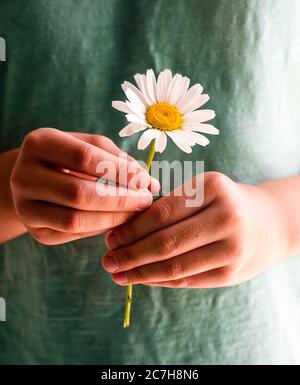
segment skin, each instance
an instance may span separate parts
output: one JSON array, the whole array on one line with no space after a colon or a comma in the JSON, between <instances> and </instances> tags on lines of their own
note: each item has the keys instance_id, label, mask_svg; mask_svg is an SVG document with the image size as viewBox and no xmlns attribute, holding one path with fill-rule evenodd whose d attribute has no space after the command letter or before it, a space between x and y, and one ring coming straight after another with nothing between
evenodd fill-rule
<instances>
[{"instance_id":1,"label":"skin","mask_svg":"<svg viewBox=\"0 0 300 385\"><path fill-rule=\"evenodd\" d=\"M55 129L44 128L33 131L26 136L20 148L0 154L0 215L4 225L0 230L0 244L28 232L40 243L48 245L63 243L101 233L110 229L106 237L106 242L109 250L103 257L103 266L112 276L113 281L121 285L132 283L175 288L209 288L235 285L253 278L274 264L300 252L300 211L298 205L298 198L300 187L300 176L266 182L255 186L237 183L222 174L213 172L205 174L205 190L204 201L194 208L184 206L186 197L170 196L161 198L152 204L152 195L148 190L157 191L160 186L142 170L137 170L135 174L144 173L139 188L126 190L125 198L99 197L95 192L95 178L101 176L94 171L99 160L116 160L117 155L126 158L124 153L106 137L77 133L65 133ZM130 158L123 161L137 163ZM133 175L128 173L129 182ZM145 199L145 185L148 192ZM112 265L112 259L118 267ZM144 193L140 196L141 188ZM118 186L122 189L127 186Z\"/></svg>"},{"instance_id":2,"label":"skin","mask_svg":"<svg viewBox=\"0 0 300 385\"><path fill-rule=\"evenodd\" d=\"M0 197L0 214L2 221L5 225L0 229L0 243L3 243L28 231L37 241L47 245L52 245L64 243L77 239L102 233L129 220L135 213L144 209L152 204L153 199L151 191L156 193L160 188L159 183L155 180L133 159L128 157L109 139L103 136L78 133L67 133L51 128L42 128L31 131L25 138L20 148L0 154L0 178L1 182ZM96 171L98 163L103 161L108 161L116 167L116 175L105 175L113 182L117 184L115 196L98 196L96 189L96 185L108 192L116 186L96 184L96 179L104 175ZM126 173L127 184L120 185L118 175Z\"/></svg>"},{"instance_id":3,"label":"skin","mask_svg":"<svg viewBox=\"0 0 300 385\"><path fill-rule=\"evenodd\" d=\"M111 273L113 281L119 285L136 284L174 288L213 288L237 285L253 278L274 264L300 252L300 209L298 205L300 186L300 176L270 181L256 186L236 183L221 173L209 172L204 175L205 196L202 204L193 208L185 207L185 197L172 196L164 197L154 202L151 207L128 222L116 228L106 235L106 244L110 250L103 256L102 264L105 270Z\"/></svg>"}]
</instances>

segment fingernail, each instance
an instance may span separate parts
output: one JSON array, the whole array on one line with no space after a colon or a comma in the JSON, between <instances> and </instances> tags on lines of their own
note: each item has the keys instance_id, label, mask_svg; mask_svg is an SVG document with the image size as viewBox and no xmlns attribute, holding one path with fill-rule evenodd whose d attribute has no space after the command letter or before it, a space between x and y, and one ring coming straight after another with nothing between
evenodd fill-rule
<instances>
[{"instance_id":1,"label":"fingernail","mask_svg":"<svg viewBox=\"0 0 300 385\"><path fill-rule=\"evenodd\" d=\"M160 182L156 179L152 177L151 176L150 190L153 194L157 194L160 191L161 187Z\"/></svg>"},{"instance_id":2,"label":"fingernail","mask_svg":"<svg viewBox=\"0 0 300 385\"><path fill-rule=\"evenodd\" d=\"M137 164L139 164L137 160L131 156L127 154L128 159L133 162Z\"/></svg>"},{"instance_id":3,"label":"fingernail","mask_svg":"<svg viewBox=\"0 0 300 385\"><path fill-rule=\"evenodd\" d=\"M144 170L142 169L138 171L136 175L137 180L136 184L137 188L142 190L143 189L148 189L149 183L150 183L150 179L149 174Z\"/></svg>"},{"instance_id":4,"label":"fingernail","mask_svg":"<svg viewBox=\"0 0 300 385\"><path fill-rule=\"evenodd\" d=\"M108 233L105 239L105 243L108 248L110 249L114 249L118 248L121 244L119 237L117 233L113 231L112 231Z\"/></svg>"},{"instance_id":5,"label":"fingernail","mask_svg":"<svg viewBox=\"0 0 300 385\"><path fill-rule=\"evenodd\" d=\"M152 203L153 198L151 192L150 194L149 190L142 190L139 194L139 207L140 209L144 209L150 206Z\"/></svg>"},{"instance_id":6,"label":"fingernail","mask_svg":"<svg viewBox=\"0 0 300 385\"><path fill-rule=\"evenodd\" d=\"M127 273L125 272L121 272L113 275L113 280L118 284L127 284L128 282Z\"/></svg>"},{"instance_id":7,"label":"fingernail","mask_svg":"<svg viewBox=\"0 0 300 385\"><path fill-rule=\"evenodd\" d=\"M117 271L119 269L119 265L115 257L110 255L106 255L104 258L103 264L105 268L107 271L112 273Z\"/></svg>"}]
</instances>

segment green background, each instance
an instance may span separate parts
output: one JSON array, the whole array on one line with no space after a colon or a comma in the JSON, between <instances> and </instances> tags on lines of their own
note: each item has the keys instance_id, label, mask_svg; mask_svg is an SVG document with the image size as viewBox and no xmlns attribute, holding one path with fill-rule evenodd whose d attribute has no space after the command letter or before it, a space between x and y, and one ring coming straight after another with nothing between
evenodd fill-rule
<instances>
[{"instance_id":1,"label":"green background","mask_svg":"<svg viewBox=\"0 0 300 385\"><path fill-rule=\"evenodd\" d=\"M216 110L217 116L214 123L221 131L221 136L211 138L211 144L206 148L195 147L192 155L183 154L171 142L159 159L205 160L205 170L219 170L237 181L253 183L299 173L300 163L300 73L300 2L296 0L28 0L0 1L0 35L6 39L8 62L0 64L0 151L19 146L26 133L37 127L54 127L67 131L80 131L107 135L118 142L122 148L140 159L145 159L146 153L137 153L136 146L138 135L125 140L118 139L118 132L125 123L124 116L111 108L111 101L124 99L120 85L123 80L132 81L133 74L151 68L157 73L166 67L189 76L193 82L200 82L211 97L208 107ZM256 279L237 287L213 290L151 288L140 286L135 288L131 328L122 330L124 289L114 285L99 263L104 250L102 237L86 239L55 247L42 246L26 235L0 246L0 296L7 300L7 323L0 323L0 363L149 364L179 364L300 363L300 258L293 258Z\"/></svg>"}]
</instances>

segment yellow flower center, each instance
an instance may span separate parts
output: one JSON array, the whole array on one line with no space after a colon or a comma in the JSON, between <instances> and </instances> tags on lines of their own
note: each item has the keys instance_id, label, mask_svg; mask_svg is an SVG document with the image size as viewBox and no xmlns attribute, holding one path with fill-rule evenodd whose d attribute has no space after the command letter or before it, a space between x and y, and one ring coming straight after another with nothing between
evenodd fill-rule
<instances>
[{"instance_id":1,"label":"yellow flower center","mask_svg":"<svg viewBox=\"0 0 300 385\"><path fill-rule=\"evenodd\" d=\"M146 112L146 119L149 124L154 128L165 131L169 131L174 130L181 128L183 119L182 120L182 115L176 107L168 103L160 102L149 107Z\"/></svg>"}]
</instances>

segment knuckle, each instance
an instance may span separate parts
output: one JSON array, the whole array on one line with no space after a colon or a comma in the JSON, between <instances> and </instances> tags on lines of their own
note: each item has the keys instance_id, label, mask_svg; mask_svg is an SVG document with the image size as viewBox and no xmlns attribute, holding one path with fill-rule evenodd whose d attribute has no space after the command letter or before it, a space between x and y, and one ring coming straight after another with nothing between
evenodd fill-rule
<instances>
[{"instance_id":1,"label":"knuckle","mask_svg":"<svg viewBox=\"0 0 300 385\"><path fill-rule=\"evenodd\" d=\"M42 137L46 134L51 134L54 129L48 128L38 128L28 133L25 137L23 141L22 148L23 151L28 152L34 150L39 147Z\"/></svg>"},{"instance_id":2,"label":"knuckle","mask_svg":"<svg viewBox=\"0 0 300 385\"><path fill-rule=\"evenodd\" d=\"M234 261L242 256L244 251L242 242L239 240L234 240L233 242L232 240L228 246L229 254L230 259Z\"/></svg>"},{"instance_id":3,"label":"knuckle","mask_svg":"<svg viewBox=\"0 0 300 385\"><path fill-rule=\"evenodd\" d=\"M231 256L235 259L241 257L243 254L243 246L241 241L233 241L235 242L231 242L230 249L229 248Z\"/></svg>"},{"instance_id":4,"label":"knuckle","mask_svg":"<svg viewBox=\"0 0 300 385\"><path fill-rule=\"evenodd\" d=\"M218 196L223 196L229 190L231 185L232 185L232 181L230 178L223 174L219 172L209 172L207 176L209 184L213 191L215 191L217 197Z\"/></svg>"},{"instance_id":5,"label":"knuckle","mask_svg":"<svg viewBox=\"0 0 300 385\"><path fill-rule=\"evenodd\" d=\"M96 136L95 137L95 145L102 148L104 146L114 146L114 143L110 138L100 135Z\"/></svg>"},{"instance_id":6,"label":"knuckle","mask_svg":"<svg viewBox=\"0 0 300 385\"><path fill-rule=\"evenodd\" d=\"M86 204L87 199L86 194L85 183L83 182L79 182L75 183L71 182L67 187L67 193L66 195L68 199L72 205L78 208L83 208Z\"/></svg>"},{"instance_id":7,"label":"knuckle","mask_svg":"<svg viewBox=\"0 0 300 385\"><path fill-rule=\"evenodd\" d=\"M13 188L17 186L18 186L19 180L19 176L15 169L14 169L11 174L10 179L10 186Z\"/></svg>"},{"instance_id":8,"label":"knuckle","mask_svg":"<svg viewBox=\"0 0 300 385\"><path fill-rule=\"evenodd\" d=\"M16 192L17 194L28 195L26 193L30 192L32 189L32 180L30 177L26 177L27 174L23 173L18 169L14 169L10 177L10 181L9 181L12 194L12 198L14 199Z\"/></svg>"},{"instance_id":9,"label":"knuckle","mask_svg":"<svg viewBox=\"0 0 300 385\"><path fill-rule=\"evenodd\" d=\"M36 132L38 130L34 130L26 135L23 141L22 146L22 151L28 152L37 147L38 143L37 145L38 136Z\"/></svg>"},{"instance_id":10,"label":"knuckle","mask_svg":"<svg viewBox=\"0 0 300 385\"><path fill-rule=\"evenodd\" d=\"M126 223L126 225L120 227L118 231L119 236L122 241L123 239L123 242L129 241L132 242L136 241L138 238L138 234L135 225L133 221L130 221Z\"/></svg>"},{"instance_id":11,"label":"knuckle","mask_svg":"<svg viewBox=\"0 0 300 385\"><path fill-rule=\"evenodd\" d=\"M230 226L230 228L235 229L241 227L243 221L242 212L234 202L226 202L226 203L223 207L223 208L220 212L220 216L219 218L222 224L226 226Z\"/></svg>"},{"instance_id":12,"label":"knuckle","mask_svg":"<svg viewBox=\"0 0 300 385\"><path fill-rule=\"evenodd\" d=\"M235 206L233 206L230 211L229 213L228 220L229 220L231 225L235 225L235 227L239 227L242 223L243 218L242 215L241 211Z\"/></svg>"},{"instance_id":13,"label":"knuckle","mask_svg":"<svg viewBox=\"0 0 300 385\"><path fill-rule=\"evenodd\" d=\"M75 163L79 168L83 169L87 166L89 166L93 158L94 152L94 151L93 147L87 144L79 148L75 151L74 152Z\"/></svg>"},{"instance_id":14,"label":"knuckle","mask_svg":"<svg viewBox=\"0 0 300 385\"><path fill-rule=\"evenodd\" d=\"M138 258L135 254L134 252L131 252L126 249L124 250L123 248L122 252L122 256L121 260L119 259L120 264L122 269L128 270L131 269L136 268L139 264Z\"/></svg>"},{"instance_id":15,"label":"knuckle","mask_svg":"<svg viewBox=\"0 0 300 385\"><path fill-rule=\"evenodd\" d=\"M168 256L170 255L176 250L178 242L177 237L173 234L169 236L164 235L158 236L156 240L156 250L159 255Z\"/></svg>"},{"instance_id":16,"label":"knuckle","mask_svg":"<svg viewBox=\"0 0 300 385\"><path fill-rule=\"evenodd\" d=\"M31 236L38 242L45 245L49 245L53 244L53 240L50 233L52 231L46 228L37 228L35 229L31 229L30 232Z\"/></svg>"},{"instance_id":17,"label":"knuckle","mask_svg":"<svg viewBox=\"0 0 300 385\"><path fill-rule=\"evenodd\" d=\"M166 201L167 200L162 199L161 202L157 202L157 204L154 204L151 208L152 215L156 223L160 224L158 225L162 225L164 224L171 218L172 214L172 210L170 206Z\"/></svg>"},{"instance_id":18,"label":"knuckle","mask_svg":"<svg viewBox=\"0 0 300 385\"><path fill-rule=\"evenodd\" d=\"M145 282L145 278L143 274L142 269L138 268L134 268L136 269L131 270L130 274L129 274L131 282L132 281L138 283Z\"/></svg>"},{"instance_id":19,"label":"knuckle","mask_svg":"<svg viewBox=\"0 0 300 385\"><path fill-rule=\"evenodd\" d=\"M79 213L73 212L68 215L66 215L64 219L65 221L64 227L66 232L71 233L78 233L83 232L85 231L85 227L83 223L82 224L83 220L82 215Z\"/></svg>"},{"instance_id":20,"label":"knuckle","mask_svg":"<svg viewBox=\"0 0 300 385\"><path fill-rule=\"evenodd\" d=\"M231 286L234 285L234 281L236 273L236 269L232 267L226 267L221 269L220 274L221 283L227 286Z\"/></svg>"},{"instance_id":21,"label":"knuckle","mask_svg":"<svg viewBox=\"0 0 300 385\"><path fill-rule=\"evenodd\" d=\"M14 170L11 175L10 180L10 186L11 186L13 191L16 189L22 189L27 185L26 180L26 178L22 178L22 177L17 170Z\"/></svg>"},{"instance_id":22,"label":"knuckle","mask_svg":"<svg viewBox=\"0 0 300 385\"><path fill-rule=\"evenodd\" d=\"M183 276L184 276L184 270L185 270L183 265L178 259L174 258L171 258L167 263L166 275L168 279L175 280Z\"/></svg>"}]
</instances>

